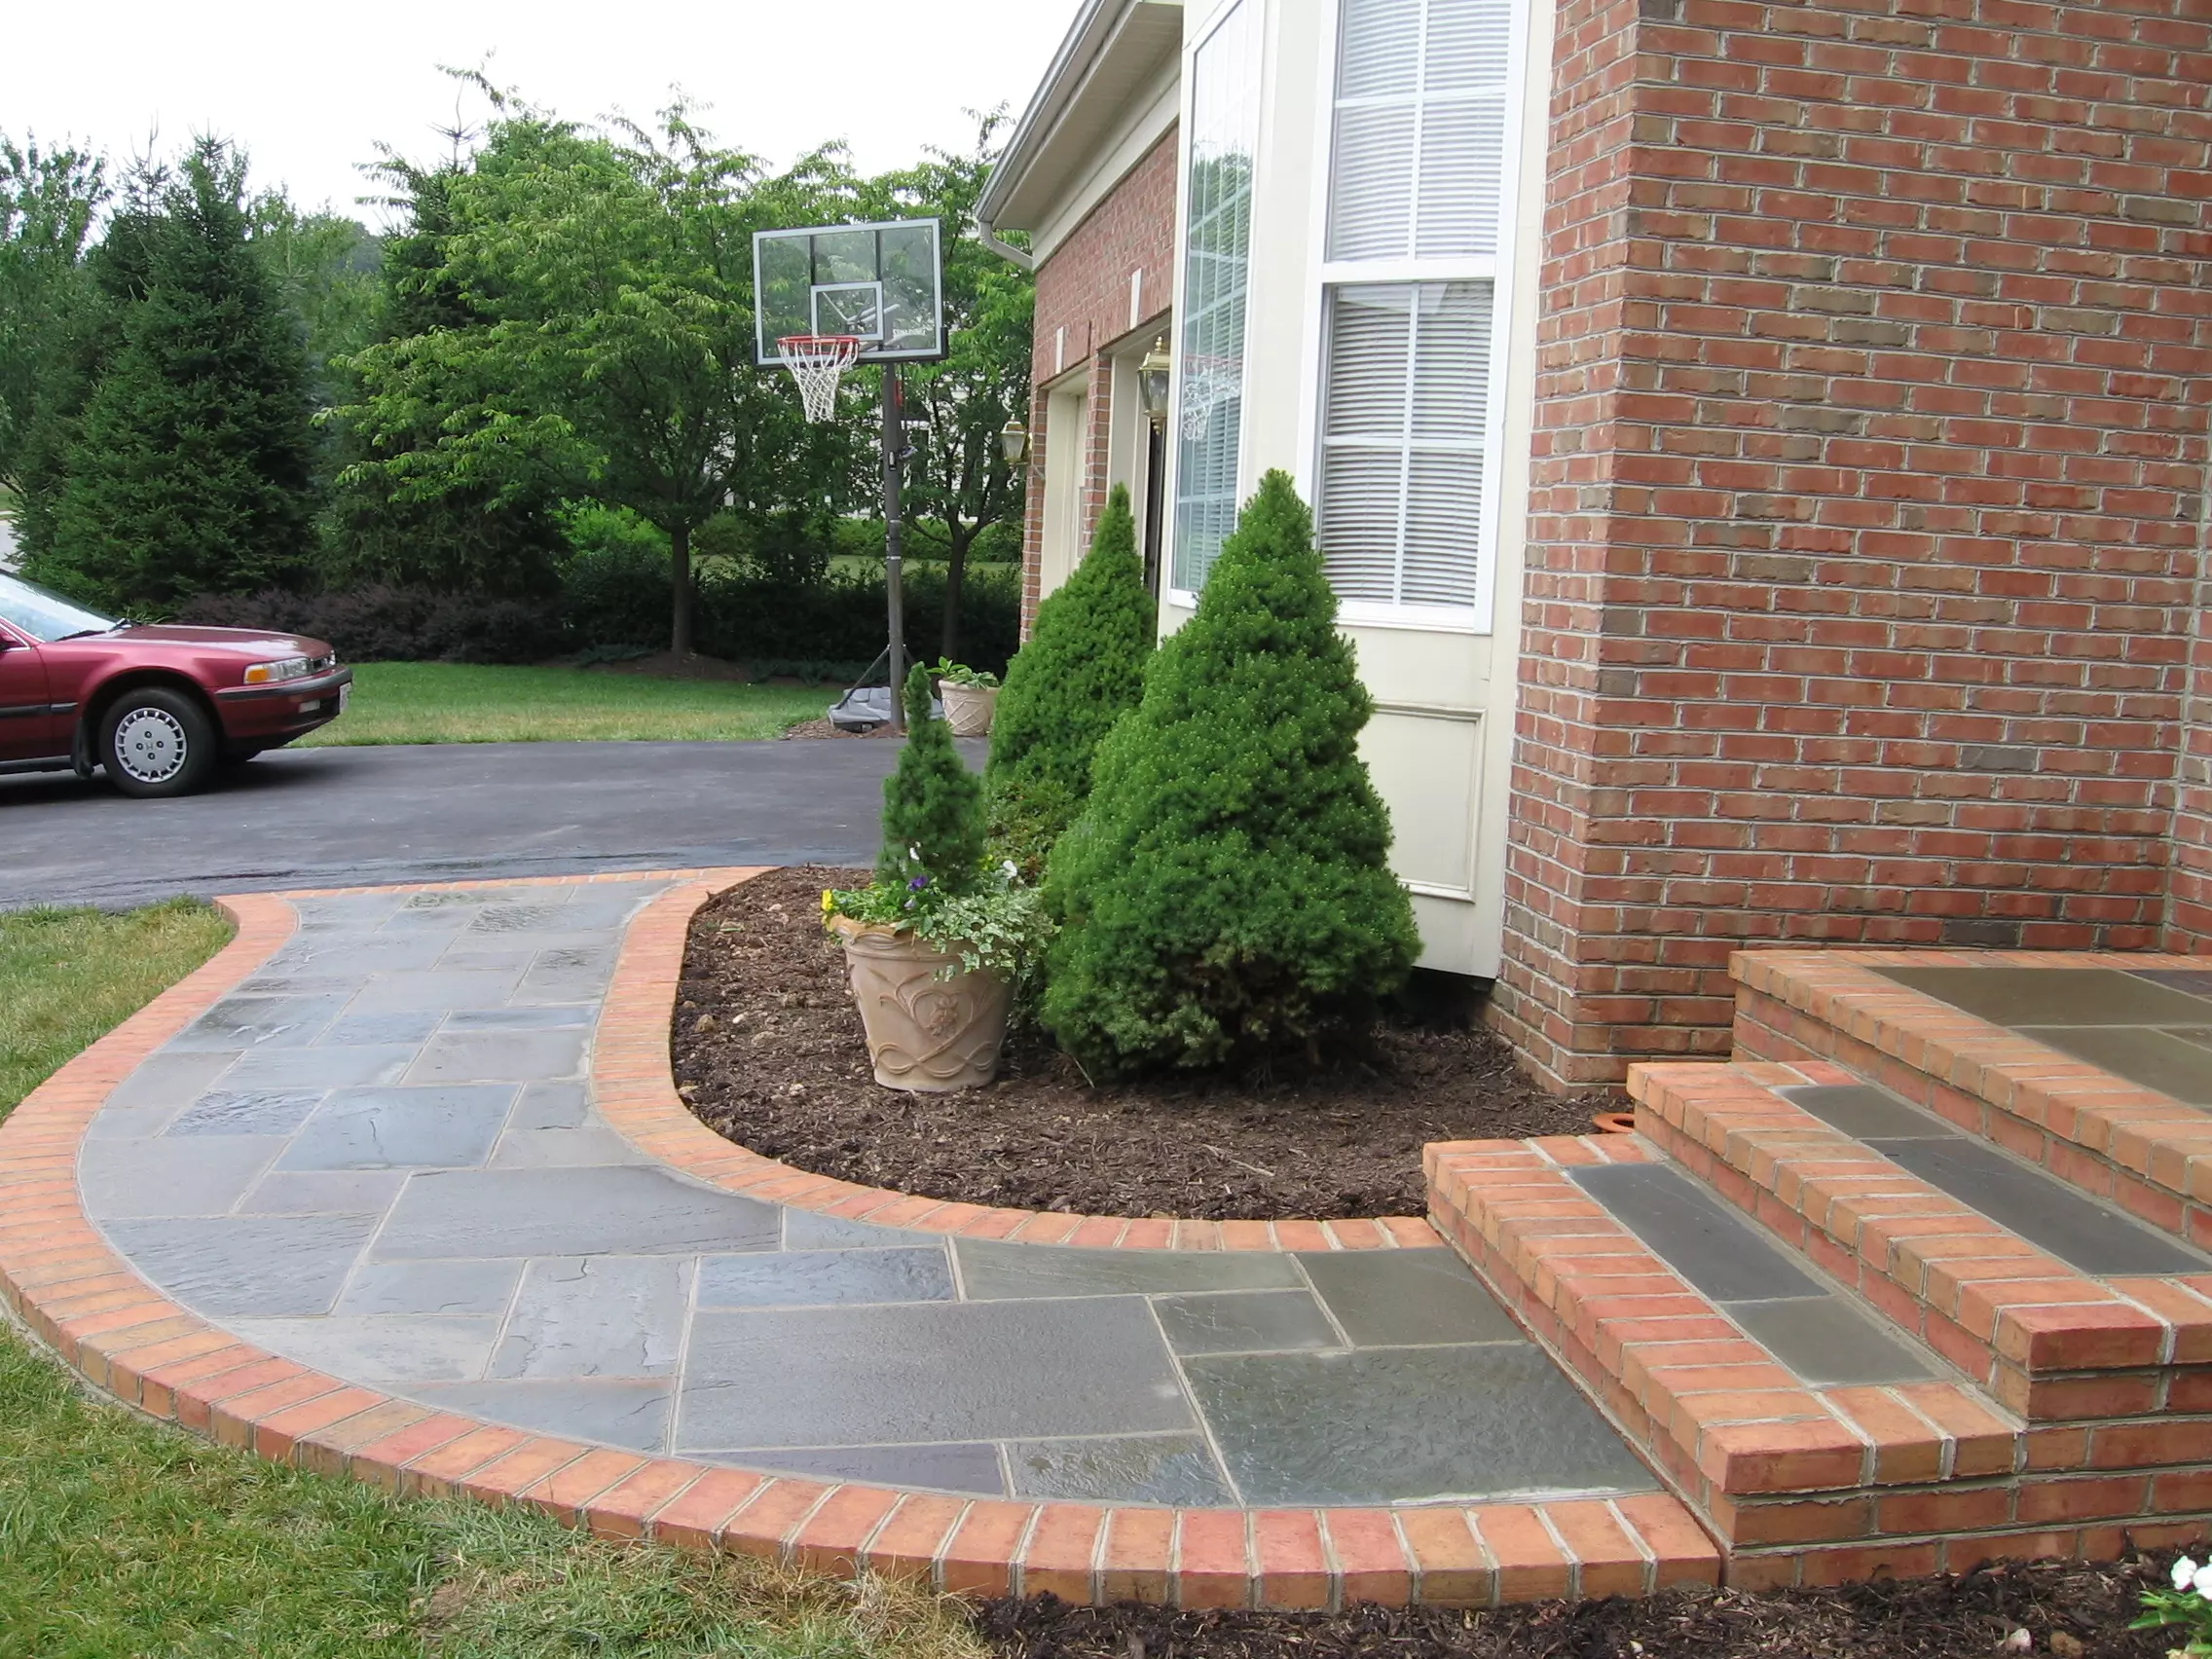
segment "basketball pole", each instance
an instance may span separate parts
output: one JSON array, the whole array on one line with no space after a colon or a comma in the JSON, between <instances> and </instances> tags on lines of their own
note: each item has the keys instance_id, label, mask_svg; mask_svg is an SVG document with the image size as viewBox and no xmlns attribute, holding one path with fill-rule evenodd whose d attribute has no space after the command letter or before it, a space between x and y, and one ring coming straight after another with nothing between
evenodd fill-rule
<instances>
[{"instance_id":1,"label":"basketball pole","mask_svg":"<svg viewBox=\"0 0 2212 1659\"><path fill-rule=\"evenodd\" d=\"M903 640L902 489L903 432L900 369L895 360L882 363L882 415L883 506L886 529L886 578L889 635L888 663L892 721L896 732L905 732Z\"/></svg>"}]
</instances>

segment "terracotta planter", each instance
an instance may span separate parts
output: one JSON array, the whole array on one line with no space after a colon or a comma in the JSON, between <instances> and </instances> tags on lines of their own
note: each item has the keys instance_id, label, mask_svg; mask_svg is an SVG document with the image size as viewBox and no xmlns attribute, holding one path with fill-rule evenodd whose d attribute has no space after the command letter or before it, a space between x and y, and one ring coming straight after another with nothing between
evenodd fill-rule
<instances>
[{"instance_id":1,"label":"terracotta planter","mask_svg":"<svg viewBox=\"0 0 2212 1659\"><path fill-rule=\"evenodd\" d=\"M1636 1132L1636 1121L1633 1111L1608 1110L1596 1112L1592 1116L1593 1124L1599 1132L1623 1134Z\"/></svg>"},{"instance_id":2,"label":"terracotta planter","mask_svg":"<svg viewBox=\"0 0 2212 1659\"><path fill-rule=\"evenodd\" d=\"M1002 976L988 971L962 972L958 958L941 953L903 931L833 916L830 924L843 940L855 1001L861 1012L876 1081L885 1087L912 1091L944 1091L986 1085L995 1075L1006 1036L1012 988Z\"/></svg>"},{"instance_id":3,"label":"terracotta planter","mask_svg":"<svg viewBox=\"0 0 2212 1659\"><path fill-rule=\"evenodd\" d=\"M946 681L939 683L943 715L954 735L962 737L979 737L987 735L991 727L998 688L963 685Z\"/></svg>"}]
</instances>

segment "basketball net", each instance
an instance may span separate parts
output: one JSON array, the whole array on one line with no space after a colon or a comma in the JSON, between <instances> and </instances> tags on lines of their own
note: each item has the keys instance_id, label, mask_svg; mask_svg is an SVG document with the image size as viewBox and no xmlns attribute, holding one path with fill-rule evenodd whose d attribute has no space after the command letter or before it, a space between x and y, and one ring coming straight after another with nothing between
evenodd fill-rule
<instances>
[{"instance_id":1,"label":"basketball net","mask_svg":"<svg viewBox=\"0 0 2212 1659\"><path fill-rule=\"evenodd\" d=\"M834 415L836 392L842 376L855 362L863 341L854 336L795 335L778 339L779 356L798 384L805 419L811 423L827 422Z\"/></svg>"}]
</instances>

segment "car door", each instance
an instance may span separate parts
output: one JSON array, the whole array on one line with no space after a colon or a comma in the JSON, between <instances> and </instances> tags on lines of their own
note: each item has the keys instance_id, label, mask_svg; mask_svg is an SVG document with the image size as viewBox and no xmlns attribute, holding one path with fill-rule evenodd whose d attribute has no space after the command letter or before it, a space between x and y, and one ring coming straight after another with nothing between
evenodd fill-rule
<instances>
[{"instance_id":1,"label":"car door","mask_svg":"<svg viewBox=\"0 0 2212 1659\"><path fill-rule=\"evenodd\" d=\"M39 649L20 636L0 625L0 762L48 757L66 750L66 742L56 741L46 664Z\"/></svg>"}]
</instances>

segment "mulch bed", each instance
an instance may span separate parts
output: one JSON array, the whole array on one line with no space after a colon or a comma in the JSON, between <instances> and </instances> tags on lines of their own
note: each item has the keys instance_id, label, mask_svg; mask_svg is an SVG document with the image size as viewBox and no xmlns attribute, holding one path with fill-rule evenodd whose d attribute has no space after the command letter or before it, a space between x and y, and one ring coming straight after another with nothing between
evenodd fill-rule
<instances>
[{"instance_id":1,"label":"mulch bed","mask_svg":"<svg viewBox=\"0 0 2212 1659\"><path fill-rule=\"evenodd\" d=\"M1011 1041L999 1080L986 1088L916 1096L874 1084L840 948L821 928L820 891L863 883L865 871L805 867L773 871L719 897L696 915L688 942L672 1041L677 1083L699 1119L728 1139L810 1172L943 1199L998 1206L1147 1217L1328 1219L1425 1212L1419 1148L1430 1140L1588 1133L1600 1095L1569 1101L1547 1093L1517 1072L1509 1050L1428 983L1429 1006L1400 1010L1364 1059L1236 1077L1205 1074L1096 1088L1037 1031Z\"/></svg>"},{"instance_id":2,"label":"mulch bed","mask_svg":"<svg viewBox=\"0 0 2212 1659\"><path fill-rule=\"evenodd\" d=\"M980 1631L1004 1659L1994 1659L2015 1651L2076 1659L2158 1659L2184 1640L2181 1631L2128 1631L2142 1588L2165 1586L2162 1567L2145 1561L2120 1567L2061 1563L2006 1567L1960 1577L1854 1585L1832 1590L1767 1593L1679 1592L1648 1600L1540 1604L1483 1612L1364 1606L1336 1615L1178 1611L1153 1606L1071 1607L1050 1597L991 1603L977 1611ZM2006 1645L2022 1629L2033 1646Z\"/></svg>"}]
</instances>

